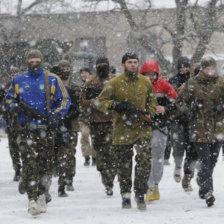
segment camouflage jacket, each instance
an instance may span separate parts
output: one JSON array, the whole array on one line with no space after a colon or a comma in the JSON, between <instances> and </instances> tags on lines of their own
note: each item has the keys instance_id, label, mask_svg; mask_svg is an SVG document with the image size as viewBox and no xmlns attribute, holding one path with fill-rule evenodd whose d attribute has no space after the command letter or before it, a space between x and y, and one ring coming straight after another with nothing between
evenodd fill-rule
<instances>
[{"instance_id":1,"label":"camouflage jacket","mask_svg":"<svg viewBox=\"0 0 224 224\"><path fill-rule=\"evenodd\" d=\"M81 89L80 85L77 84L77 83L70 81L69 86L66 87L71 99L71 105L68 112L64 118L63 121L64 125L70 130L75 129L71 126L73 126L74 121L78 120L78 119L80 112L79 106L80 104L79 100ZM78 126L77 129L78 131ZM78 123L77 121L76 123Z\"/></svg>"},{"instance_id":2,"label":"camouflage jacket","mask_svg":"<svg viewBox=\"0 0 224 224\"><path fill-rule=\"evenodd\" d=\"M179 89L178 96L176 101L176 105L178 110L177 112L185 114L189 121L189 136L191 142L212 143L218 141L223 141L224 139L224 79L216 74L212 77L207 77L201 72L195 77L191 78Z\"/></svg>"},{"instance_id":3,"label":"camouflage jacket","mask_svg":"<svg viewBox=\"0 0 224 224\"><path fill-rule=\"evenodd\" d=\"M95 101L97 97L96 95L91 97L88 97L87 94L89 88L89 90L92 88L97 88L101 91L98 94L100 93L105 85L109 80L114 78L115 76L114 74L110 73L108 77L102 80L96 75L97 74L91 76L85 83L80 96L80 103L82 107L87 113L89 116L88 122L95 122L99 123L104 122L112 122L112 116L111 112L107 113L102 112L98 110L95 104Z\"/></svg>"}]
</instances>

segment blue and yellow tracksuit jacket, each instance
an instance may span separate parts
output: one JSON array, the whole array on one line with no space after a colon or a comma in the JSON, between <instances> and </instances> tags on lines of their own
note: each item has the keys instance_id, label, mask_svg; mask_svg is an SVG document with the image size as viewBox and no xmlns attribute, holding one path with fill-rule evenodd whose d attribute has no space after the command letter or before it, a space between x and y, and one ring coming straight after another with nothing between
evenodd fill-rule
<instances>
[{"instance_id":1,"label":"blue and yellow tracksuit jacket","mask_svg":"<svg viewBox=\"0 0 224 224\"><path fill-rule=\"evenodd\" d=\"M13 103L17 103L21 101L25 102L27 104L44 115L47 115L47 108L46 91L45 76L43 68L34 73L29 69L27 73L22 74L18 76L13 80L6 97L6 104L8 108L12 107ZM67 113L71 103L70 97L60 78L54 74L48 73L49 84L50 102L50 117L54 117L53 116L58 113L62 119L66 113ZM33 119L29 122L39 129L46 125L37 120ZM26 120L26 114L21 112L18 116L18 121L23 124Z\"/></svg>"}]
</instances>

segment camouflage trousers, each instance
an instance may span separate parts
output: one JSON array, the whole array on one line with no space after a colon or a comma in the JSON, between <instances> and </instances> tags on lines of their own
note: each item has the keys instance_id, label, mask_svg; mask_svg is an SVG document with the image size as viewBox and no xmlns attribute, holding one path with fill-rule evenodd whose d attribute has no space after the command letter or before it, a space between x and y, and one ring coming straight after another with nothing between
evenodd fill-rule
<instances>
[{"instance_id":1,"label":"camouflage trousers","mask_svg":"<svg viewBox=\"0 0 224 224\"><path fill-rule=\"evenodd\" d=\"M132 166L133 148L135 147L136 152L135 159L136 164L135 166L134 189L135 194L144 194L146 193L148 188L147 183L148 180L150 175L151 165L151 139L148 137L142 137L133 144L129 145L118 145L114 146L116 154L117 160L118 177L120 185L120 190L121 194L127 193L131 193L132 183Z\"/></svg>"},{"instance_id":2,"label":"camouflage trousers","mask_svg":"<svg viewBox=\"0 0 224 224\"><path fill-rule=\"evenodd\" d=\"M14 128L9 128L7 129L8 139L9 150L11 159L12 159L13 167L15 171L20 170L22 166L21 161L21 157L19 147L16 140L18 135L18 131L16 127L12 127Z\"/></svg>"},{"instance_id":3,"label":"camouflage trousers","mask_svg":"<svg viewBox=\"0 0 224 224\"><path fill-rule=\"evenodd\" d=\"M116 159L112 145L112 123L110 122L103 122L101 123L91 123L90 126L91 135L93 146L96 152L96 163L97 169L101 174L102 182L104 186L108 186L113 187L113 185L114 179L117 173L116 170Z\"/></svg>"},{"instance_id":4,"label":"camouflage trousers","mask_svg":"<svg viewBox=\"0 0 224 224\"><path fill-rule=\"evenodd\" d=\"M21 154L22 162L23 163L22 170L22 177L23 183L27 193L29 200L34 199L32 200L37 200L38 196L44 193L51 178L52 174L52 160L53 156L54 136L54 132L50 131L31 130L27 131L26 129L22 128L18 137L17 140Z\"/></svg>"},{"instance_id":5,"label":"camouflage trousers","mask_svg":"<svg viewBox=\"0 0 224 224\"><path fill-rule=\"evenodd\" d=\"M68 133L70 134L70 140L64 140L62 135L61 137L60 133L56 138L55 150L57 163L58 175L59 176L58 183L59 186L63 186L67 184L72 184L76 171L76 156L75 158L78 136L78 132L76 131L72 131Z\"/></svg>"},{"instance_id":6,"label":"camouflage trousers","mask_svg":"<svg viewBox=\"0 0 224 224\"><path fill-rule=\"evenodd\" d=\"M81 121L79 123L81 135L81 148L83 157L91 156L95 158L96 157L96 153L91 143L90 138L90 130L88 126L88 125Z\"/></svg>"}]
</instances>

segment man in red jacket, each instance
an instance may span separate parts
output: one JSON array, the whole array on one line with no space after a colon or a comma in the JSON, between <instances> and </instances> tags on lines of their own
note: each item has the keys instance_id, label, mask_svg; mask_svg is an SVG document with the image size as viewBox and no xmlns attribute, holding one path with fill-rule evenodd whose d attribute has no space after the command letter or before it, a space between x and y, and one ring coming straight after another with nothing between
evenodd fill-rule
<instances>
[{"instance_id":1,"label":"man in red jacket","mask_svg":"<svg viewBox=\"0 0 224 224\"><path fill-rule=\"evenodd\" d=\"M162 177L164 162L164 155L167 142L167 134L168 132L167 127L169 116L171 112L175 107L175 100L177 96L177 93L170 83L159 77L159 66L156 60L148 60L144 62L144 63L140 71L140 73L144 75L149 78L152 83L157 97L158 105L156 109L156 113L154 117L152 136L152 160L151 171L150 176L148 182L148 191L145 199L146 201L159 200L160 196L158 185Z\"/></svg>"}]
</instances>

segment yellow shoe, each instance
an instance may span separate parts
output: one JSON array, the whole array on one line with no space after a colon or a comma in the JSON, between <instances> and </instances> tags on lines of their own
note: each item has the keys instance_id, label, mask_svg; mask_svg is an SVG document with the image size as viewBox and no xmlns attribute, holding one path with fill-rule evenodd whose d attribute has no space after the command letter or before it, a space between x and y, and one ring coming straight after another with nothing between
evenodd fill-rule
<instances>
[{"instance_id":1,"label":"yellow shoe","mask_svg":"<svg viewBox=\"0 0 224 224\"><path fill-rule=\"evenodd\" d=\"M150 190L152 189L148 189L146 194L145 197L145 202L149 202L154 200L153 194L154 190L155 189Z\"/></svg>"},{"instance_id":2,"label":"yellow shoe","mask_svg":"<svg viewBox=\"0 0 224 224\"><path fill-rule=\"evenodd\" d=\"M155 200L159 200L160 198L160 194L159 190L158 185L155 185L154 189L153 190L153 199Z\"/></svg>"}]
</instances>

